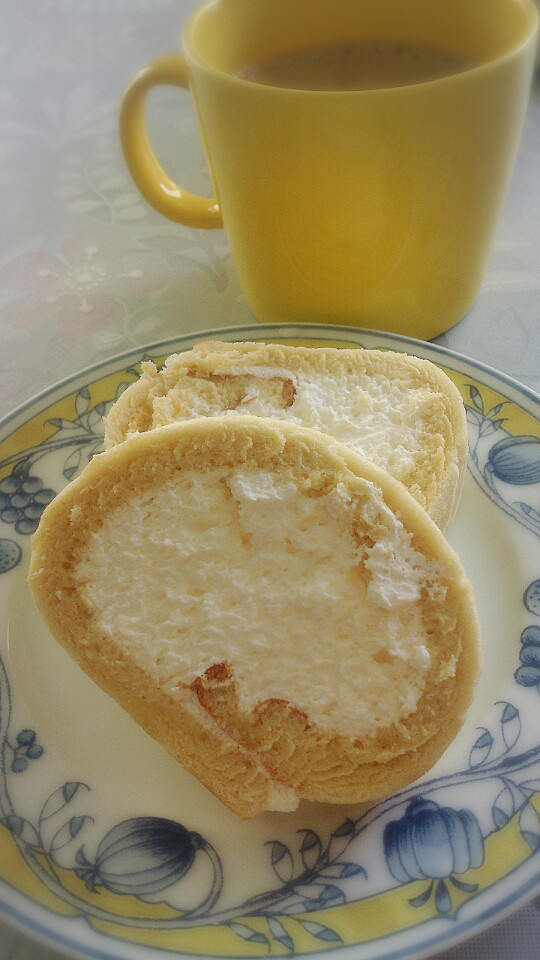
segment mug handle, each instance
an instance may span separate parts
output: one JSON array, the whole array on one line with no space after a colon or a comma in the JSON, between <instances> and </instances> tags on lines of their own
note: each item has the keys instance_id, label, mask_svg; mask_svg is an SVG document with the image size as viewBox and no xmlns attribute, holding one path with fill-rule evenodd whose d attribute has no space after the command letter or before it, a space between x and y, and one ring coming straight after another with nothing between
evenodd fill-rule
<instances>
[{"instance_id":1,"label":"mug handle","mask_svg":"<svg viewBox=\"0 0 540 960\"><path fill-rule=\"evenodd\" d=\"M146 96L150 89L159 85L173 85L189 91L189 71L185 58L181 55L169 55L154 60L141 69L128 86L121 103L119 118L120 140L125 159L132 178L144 198L162 214L170 219L191 227L202 228L219 228L223 226L221 211L217 200L213 198L203 198L186 191L175 183L161 167L153 151L148 138L145 117Z\"/></svg>"}]
</instances>

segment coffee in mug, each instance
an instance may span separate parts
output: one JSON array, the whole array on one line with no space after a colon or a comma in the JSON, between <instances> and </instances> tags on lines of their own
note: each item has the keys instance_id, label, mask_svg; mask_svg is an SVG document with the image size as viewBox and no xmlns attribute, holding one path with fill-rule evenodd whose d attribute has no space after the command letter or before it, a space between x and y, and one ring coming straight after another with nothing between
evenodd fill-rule
<instances>
[{"instance_id":1,"label":"coffee in mug","mask_svg":"<svg viewBox=\"0 0 540 960\"><path fill-rule=\"evenodd\" d=\"M236 71L236 76L254 82L280 87L309 90L326 90L335 91L376 89L429 81L454 74L474 66L471 59L458 53L441 48L401 42L370 42L356 41L296 49L282 53L259 62L243 66Z\"/></svg>"}]
</instances>

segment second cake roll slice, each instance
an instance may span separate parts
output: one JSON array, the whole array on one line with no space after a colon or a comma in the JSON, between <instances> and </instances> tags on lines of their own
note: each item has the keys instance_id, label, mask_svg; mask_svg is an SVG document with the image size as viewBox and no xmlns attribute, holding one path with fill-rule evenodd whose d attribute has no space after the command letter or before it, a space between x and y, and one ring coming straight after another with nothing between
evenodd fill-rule
<instances>
[{"instance_id":1,"label":"second cake roll slice","mask_svg":"<svg viewBox=\"0 0 540 960\"><path fill-rule=\"evenodd\" d=\"M406 485L409 491L443 530L454 516L461 492L467 456L467 433L464 407L458 390L446 374L429 361L390 351L284 346L279 344L206 342L198 345L191 351L170 356L160 371L150 361L144 364L141 379L127 389L112 408L105 422L105 443L108 448L132 435L175 421L201 416L246 414L286 420L327 433L386 470Z\"/></svg>"}]
</instances>

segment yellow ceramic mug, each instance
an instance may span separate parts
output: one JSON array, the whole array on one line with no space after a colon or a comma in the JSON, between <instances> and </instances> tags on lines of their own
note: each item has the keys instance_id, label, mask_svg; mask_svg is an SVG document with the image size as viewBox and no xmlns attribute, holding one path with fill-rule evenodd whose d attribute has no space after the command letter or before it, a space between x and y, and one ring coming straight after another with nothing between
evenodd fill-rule
<instances>
[{"instance_id":1,"label":"yellow ceramic mug","mask_svg":"<svg viewBox=\"0 0 540 960\"><path fill-rule=\"evenodd\" d=\"M442 333L463 317L478 293L515 158L527 102L535 54L538 16L531 0L333 0L210 0L193 13L183 32L184 55L171 55L150 63L132 82L122 103L120 123L122 145L131 174L143 195L164 215L183 224L203 228L225 226L243 289L254 314L262 321L318 321L374 327L427 339ZM344 40L385 41L426 45L449 50L473 61L468 69L426 82L354 91L285 89L238 78L236 70L284 51ZM161 170L147 139L144 114L146 93L157 84L171 84L191 89L217 199L204 199L185 192Z\"/></svg>"}]
</instances>

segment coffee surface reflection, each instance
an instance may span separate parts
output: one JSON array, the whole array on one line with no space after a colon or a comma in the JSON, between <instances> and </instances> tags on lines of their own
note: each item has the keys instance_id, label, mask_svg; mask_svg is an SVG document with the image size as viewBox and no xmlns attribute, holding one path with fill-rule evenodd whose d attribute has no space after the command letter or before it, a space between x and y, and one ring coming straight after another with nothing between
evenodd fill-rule
<instances>
[{"instance_id":1,"label":"coffee surface reflection","mask_svg":"<svg viewBox=\"0 0 540 960\"><path fill-rule=\"evenodd\" d=\"M435 47L403 43L358 41L311 47L284 52L263 61L242 66L236 73L240 78L267 85L294 89L315 90L357 90L393 87L434 80L463 71L474 65L472 61L457 53Z\"/></svg>"}]
</instances>

